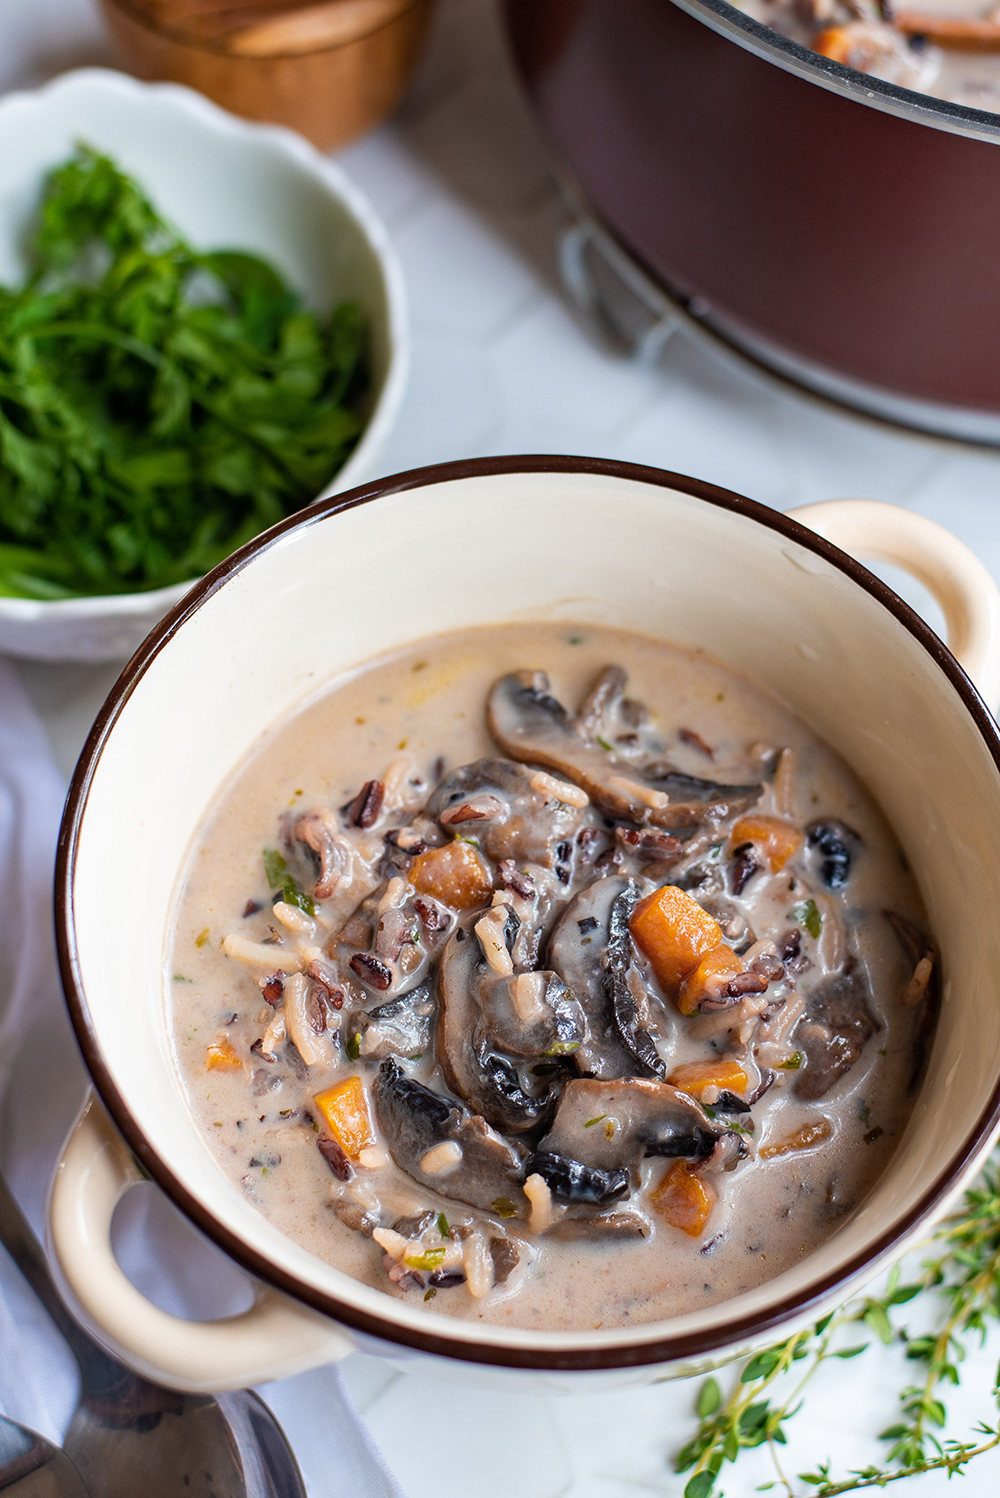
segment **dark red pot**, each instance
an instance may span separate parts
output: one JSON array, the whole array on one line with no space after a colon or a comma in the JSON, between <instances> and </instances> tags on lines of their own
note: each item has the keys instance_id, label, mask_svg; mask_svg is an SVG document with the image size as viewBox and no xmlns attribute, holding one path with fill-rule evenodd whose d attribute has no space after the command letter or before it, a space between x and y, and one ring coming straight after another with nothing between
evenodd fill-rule
<instances>
[{"instance_id":1,"label":"dark red pot","mask_svg":"<svg viewBox=\"0 0 1000 1498\"><path fill-rule=\"evenodd\" d=\"M556 162L585 208L660 287L693 309L709 326L771 366L843 400L910 425L1000 443L1000 116L942 102L871 79L786 41L717 0L504 0L517 65L554 148Z\"/></svg>"}]
</instances>

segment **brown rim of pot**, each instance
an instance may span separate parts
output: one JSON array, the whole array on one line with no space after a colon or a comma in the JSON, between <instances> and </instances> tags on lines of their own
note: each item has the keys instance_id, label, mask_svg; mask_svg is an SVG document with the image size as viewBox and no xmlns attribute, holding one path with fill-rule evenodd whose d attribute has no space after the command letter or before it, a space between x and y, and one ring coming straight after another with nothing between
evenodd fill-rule
<instances>
[{"instance_id":1,"label":"brown rim of pot","mask_svg":"<svg viewBox=\"0 0 1000 1498\"><path fill-rule=\"evenodd\" d=\"M460 461L408 471L314 503L247 544L202 578L151 632L124 669L98 715L73 775L60 831L55 872L55 920L59 966L73 1026L96 1089L142 1167L196 1226L251 1275L317 1310L364 1333L431 1353L473 1362L531 1369L596 1370L652 1364L702 1357L763 1334L787 1319L804 1315L873 1262L883 1258L944 1201L956 1177L973 1162L1000 1121L1000 1080L966 1141L903 1218L839 1270L775 1304L762 1315L736 1317L702 1332L647 1338L638 1326L636 1344L611 1348L538 1349L462 1343L442 1331L411 1330L319 1290L270 1262L220 1224L161 1160L131 1116L100 1051L80 977L73 918L73 882L79 834L94 773L109 734L145 670L190 616L235 574L288 533L382 497L455 480L518 473L588 474L672 489L753 520L818 554L872 595L917 639L948 679L979 730L1000 772L1000 733L974 686L945 645L914 611L860 563L795 520L760 503L696 479L645 466L595 458L527 455Z\"/></svg>"}]
</instances>

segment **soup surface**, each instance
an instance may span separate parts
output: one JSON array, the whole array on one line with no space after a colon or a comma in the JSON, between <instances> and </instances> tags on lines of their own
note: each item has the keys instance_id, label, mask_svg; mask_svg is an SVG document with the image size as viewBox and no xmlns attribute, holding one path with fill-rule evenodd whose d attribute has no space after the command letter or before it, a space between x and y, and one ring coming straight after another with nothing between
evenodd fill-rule
<instances>
[{"instance_id":1,"label":"soup surface","mask_svg":"<svg viewBox=\"0 0 1000 1498\"><path fill-rule=\"evenodd\" d=\"M902 87L977 109L1000 113L1000 9L994 0L907 0L903 5L889 4L887 0L732 0L736 7L776 32L838 62Z\"/></svg>"},{"instance_id":2,"label":"soup surface","mask_svg":"<svg viewBox=\"0 0 1000 1498\"><path fill-rule=\"evenodd\" d=\"M882 813L841 760L776 700L702 653L609 628L529 623L433 638L338 681L264 739L228 785L193 850L179 894L169 973L176 1058L193 1112L221 1169L288 1237L362 1281L445 1314L525 1327L584 1329L653 1321L728 1299L781 1273L838 1230L871 1189L903 1133L936 1013L937 965L916 885Z\"/></svg>"}]
</instances>

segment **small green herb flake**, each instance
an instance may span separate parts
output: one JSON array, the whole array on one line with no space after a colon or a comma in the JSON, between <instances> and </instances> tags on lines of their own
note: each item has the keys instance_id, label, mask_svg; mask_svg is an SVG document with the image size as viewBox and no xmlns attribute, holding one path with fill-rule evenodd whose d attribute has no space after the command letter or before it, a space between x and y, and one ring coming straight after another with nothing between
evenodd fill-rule
<instances>
[{"instance_id":1,"label":"small green herb flake","mask_svg":"<svg viewBox=\"0 0 1000 1498\"><path fill-rule=\"evenodd\" d=\"M514 1203L505 1197L496 1197L491 1203L491 1207L501 1218L511 1218L517 1216L517 1209Z\"/></svg>"},{"instance_id":2,"label":"small green herb flake","mask_svg":"<svg viewBox=\"0 0 1000 1498\"><path fill-rule=\"evenodd\" d=\"M210 928L206 927L199 934L195 940L195 944L198 949L203 948L208 942L210 938Z\"/></svg>"},{"instance_id":3,"label":"small green herb flake","mask_svg":"<svg viewBox=\"0 0 1000 1498\"><path fill-rule=\"evenodd\" d=\"M574 1041L572 1042L558 1042L543 1053L546 1057L568 1055L573 1054L579 1047L580 1041Z\"/></svg>"},{"instance_id":4,"label":"small green herb flake","mask_svg":"<svg viewBox=\"0 0 1000 1498\"><path fill-rule=\"evenodd\" d=\"M439 1267L443 1260L446 1251L445 1246L429 1248L419 1255L411 1256L406 1256L404 1261L407 1267L413 1269L430 1271Z\"/></svg>"},{"instance_id":5,"label":"small green herb flake","mask_svg":"<svg viewBox=\"0 0 1000 1498\"><path fill-rule=\"evenodd\" d=\"M193 983L194 981L192 978L176 973L172 975L173 982L184 983Z\"/></svg>"},{"instance_id":6,"label":"small green herb flake","mask_svg":"<svg viewBox=\"0 0 1000 1498\"><path fill-rule=\"evenodd\" d=\"M345 1045L346 1054L351 1061L356 1061L359 1059L361 1042L362 1037L361 1032L354 1032L348 1036Z\"/></svg>"},{"instance_id":7,"label":"small green herb flake","mask_svg":"<svg viewBox=\"0 0 1000 1498\"><path fill-rule=\"evenodd\" d=\"M284 857L278 850L271 848L265 848L262 854L265 873L269 889L277 890L282 887L288 875L288 866Z\"/></svg>"},{"instance_id":8,"label":"small green herb flake","mask_svg":"<svg viewBox=\"0 0 1000 1498\"><path fill-rule=\"evenodd\" d=\"M450 1231L448 1220L444 1213L440 1212L437 1217L436 1223L438 1231L443 1238L449 1237Z\"/></svg>"},{"instance_id":9,"label":"small green herb flake","mask_svg":"<svg viewBox=\"0 0 1000 1498\"><path fill-rule=\"evenodd\" d=\"M300 890L295 881L288 878L280 890L280 898L285 904L297 908L313 918L316 914L316 907L312 898Z\"/></svg>"},{"instance_id":10,"label":"small green herb flake","mask_svg":"<svg viewBox=\"0 0 1000 1498\"><path fill-rule=\"evenodd\" d=\"M796 1070L801 1068L802 1062L802 1054L797 1051L784 1061L779 1063L777 1069L788 1070Z\"/></svg>"},{"instance_id":11,"label":"small green herb flake","mask_svg":"<svg viewBox=\"0 0 1000 1498\"><path fill-rule=\"evenodd\" d=\"M884 1132L883 1128L879 1126L875 1126L863 1135L863 1141L866 1145L870 1145L882 1136Z\"/></svg>"},{"instance_id":12,"label":"small green herb flake","mask_svg":"<svg viewBox=\"0 0 1000 1498\"><path fill-rule=\"evenodd\" d=\"M573 646L576 646L584 643L584 636L578 634L574 634L567 637L567 643Z\"/></svg>"},{"instance_id":13,"label":"small green herb flake","mask_svg":"<svg viewBox=\"0 0 1000 1498\"><path fill-rule=\"evenodd\" d=\"M425 1292L423 1298L425 1302L432 1300L436 1296L437 1292L436 1287L430 1286Z\"/></svg>"},{"instance_id":14,"label":"small green herb flake","mask_svg":"<svg viewBox=\"0 0 1000 1498\"><path fill-rule=\"evenodd\" d=\"M600 736L596 736L596 740L600 747L609 753L614 753L613 747L607 740Z\"/></svg>"},{"instance_id":15,"label":"small green herb flake","mask_svg":"<svg viewBox=\"0 0 1000 1498\"><path fill-rule=\"evenodd\" d=\"M607 1116L606 1114L602 1114L585 1121L584 1128L590 1128L603 1121Z\"/></svg>"},{"instance_id":16,"label":"small green herb flake","mask_svg":"<svg viewBox=\"0 0 1000 1498\"><path fill-rule=\"evenodd\" d=\"M814 899L810 898L796 904L790 912L790 918L799 926L805 929L813 939L818 939L822 929L823 918Z\"/></svg>"}]
</instances>

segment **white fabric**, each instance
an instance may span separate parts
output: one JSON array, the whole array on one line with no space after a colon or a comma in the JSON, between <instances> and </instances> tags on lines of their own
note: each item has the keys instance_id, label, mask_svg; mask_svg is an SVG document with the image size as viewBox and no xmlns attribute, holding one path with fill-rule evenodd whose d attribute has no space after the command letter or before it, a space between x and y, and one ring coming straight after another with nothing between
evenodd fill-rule
<instances>
[{"instance_id":1,"label":"white fabric","mask_svg":"<svg viewBox=\"0 0 1000 1498\"><path fill-rule=\"evenodd\" d=\"M65 789L43 728L9 664L0 657L0 1166L36 1232L41 1233L48 1182L63 1140L83 1100L87 1082L60 991L53 942L51 904L53 859ZM121 1205L115 1239L120 1260L135 1283L165 1309L180 1315L216 1317L236 1309L249 1298L247 1280L185 1221L153 1186L137 1187ZM338 1369L333 1366L261 1389L282 1423L299 1459L311 1498L404 1498L350 1399ZM0 1248L0 1412L60 1442L77 1400L76 1365L5 1252Z\"/></svg>"}]
</instances>

